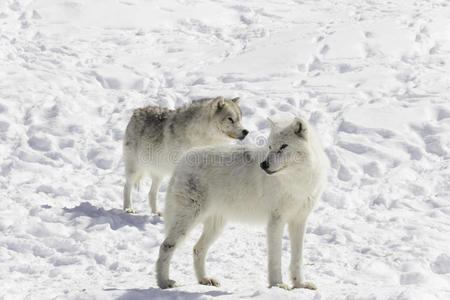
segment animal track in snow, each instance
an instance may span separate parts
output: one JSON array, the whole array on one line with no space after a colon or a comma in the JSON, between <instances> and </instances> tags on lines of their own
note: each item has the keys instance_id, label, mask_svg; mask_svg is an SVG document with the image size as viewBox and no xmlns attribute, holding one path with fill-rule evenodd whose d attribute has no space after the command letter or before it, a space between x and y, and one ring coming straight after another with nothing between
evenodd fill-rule
<instances>
[{"instance_id":1,"label":"animal track in snow","mask_svg":"<svg viewBox=\"0 0 450 300\"><path fill-rule=\"evenodd\" d=\"M406 273L401 275L400 278L400 284L405 285L419 284L425 282L425 277L422 273L416 272L412 272L410 273Z\"/></svg>"},{"instance_id":2,"label":"animal track in snow","mask_svg":"<svg viewBox=\"0 0 450 300\"><path fill-rule=\"evenodd\" d=\"M338 173L338 179L340 179L342 181L350 181L353 177L351 173L347 167L341 165L339 168Z\"/></svg>"},{"instance_id":3,"label":"animal track in snow","mask_svg":"<svg viewBox=\"0 0 450 300\"><path fill-rule=\"evenodd\" d=\"M432 271L438 274L446 274L450 273L450 257L448 254L444 253L443 253L439 255L431 265L431 267Z\"/></svg>"},{"instance_id":4,"label":"animal track in snow","mask_svg":"<svg viewBox=\"0 0 450 300\"><path fill-rule=\"evenodd\" d=\"M0 134L1 132L5 132L9 129L10 125L9 123L4 121L0 121Z\"/></svg>"},{"instance_id":5,"label":"animal track in snow","mask_svg":"<svg viewBox=\"0 0 450 300\"><path fill-rule=\"evenodd\" d=\"M443 107L441 107L437 109L437 121L439 121L450 118L450 109L447 109Z\"/></svg>"},{"instance_id":6,"label":"animal track in snow","mask_svg":"<svg viewBox=\"0 0 450 300\"><path fill-rule=\"evenodd\" d=\"M7 112L7 107L1 104L0 105L0 113L3 113Z\"/></svg>"},{"instance_id":7,"label":"animal track in snow","mask_svg":"<svg viewBox=\"0 0 450 300\"><path fill-rule=\"evenodd\" d=\"M382 171L381 171L378 163L376 162L371 162L371 163L364 165L363 168L364 172L372 177L379 177L382 175Z\"/></svg>"},{"instance_id":8,"label":"animal track in snow","mask_svg":"<svg viewBox=\"0 0 450 300\"><path fill-rule=\"evenodd\" d=\"M95 149L92 149L88 152L87 157L88 159L93 161L98 168L106 170L111 168L113 164L113 160L112 158L105 150L97 148L93 148Z\"/></svg>"},{"instance_id":9,"label":"animal track in snow","mask_svg":"<svg viewBox=\"0 0 450 300\"><path fill-rule=\"evenodd\" d=\"M342 148L356 154L364 154L364 153L372 151L373 149L365 145L357 143L341 142L340 141L337 145Z\"/></svg>"},{"instance_id":10,"label":"animal track in snow","mask_svg":"<svg viewBox=\"0 0 450 300\"><path fill-rule=\"evenodd\" d=\"M345 63L343 64L339 64L337 67L339 73L345 73L350 72L356 69L349 64Z\"/></svg>"},{"instance_id":11,"label":"animal track in snow","mask_svg":"<svg viewBox=\"0 0 450 300\"><path fill-rule=\"evenodd\" d=\"M374 34L373 33L369 31L365 31L364 33L364 37L367 38L373 38L374 36Z\"/></svg>"},{"instance_id":12,"label":"animal track in snow","mask_svg":"<svg viewBox=\"0 0 450 300\"><path fill-rule=\"evenodd\" d=\"M322 55L326 55L330 49L329 45L327 44L326 44L322 46L320 50L320 54Z\"/></svg>"},{"instance_id":13,"label":"animal track in snow","mask_svg":"<svg viewBox=\"0 0 450 300\"><path fill-rule=\"evenodd\" d=\"M32 136L28 141L29 146L35 150L40 151L50 151L51 149L51 140L48 138L44 136L39 137L37 136Z\"/></svg>"}]
</instances>

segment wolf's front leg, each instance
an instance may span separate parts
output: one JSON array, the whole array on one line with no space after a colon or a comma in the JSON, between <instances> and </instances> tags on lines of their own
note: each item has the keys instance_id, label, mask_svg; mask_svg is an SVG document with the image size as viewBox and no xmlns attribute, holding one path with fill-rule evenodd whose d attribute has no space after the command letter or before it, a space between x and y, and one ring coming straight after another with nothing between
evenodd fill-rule
<instances>
[{"instance_id":1,"label":"wolf's front leg","mask_svg":"<svg viewBox=\"0 0 450 300\"><path fill-rule=\"evenodd\" d=\"M225 226L225 220L221 217L210 217L204 222L203 227L203 232L199 240L195 246L193 251L194 263L194 267L197 278L199 283L204 285L219 286L221 285L216 279L210 278L206 276L205 265L205 260L207 252L212 243L216 240L223 230Z\"/></svg>"},{"instance_id":2,"label":"wolf's front leg","mask_svg":"<svg viewBox=\"0 0 450 300\"><path fill-rule=\"evenodd\" d=\"M131 200L132 189L134 185L136 180L135 179L136 176L127 176L126 182L124 186L123 193L123 208L125 212L130 213L136 213L134 209L132 207L132 198Z\"/></svg>"},{"instance_id":3,"label":"wolf's front leg","mask_svg":"<svg viewBox=\"0 0 450 300\"><path fill-rule=\"evenodd\" d=\"M291 277L293 284L293 288L305 288L315 290L316 286L312 283L304 282L303 267L302 257L304 236L305 232L306 224L306 218L305 220L289 222L288 226L289 230L291 249L291 258L290 269Z\"/></svg>"},{"instance_id":4,"label":"wolf's front leg","mask_svg":"<svg viewBox=\"0 0 450 300\"><path fill-rule=\"evenodd\" d=\"M272 214L269 220L267 228L268 259L268 270L269 288L274 286L286 289L289 289L287 285L283 284L282 280L281 263L281 253L282 237L284 226L284 222L278 214Z\"/></svg>"},{"instance_id":5,"label":"wolf's front leg","mask_svg":"<svg viewBox=\"0 0 450 300\"><path fill-rule=\"evenodd\" d=\"M167 223L171 225L166 225L166 237L160 247L159 255L156 266L157 283L159 287L163 289L176 287L176 282L170 279L169 278L169 272L170 264L174 251L185 238L192 229L195 219L194 213L186 209L183 214L175 214L176 221ZM175 199L170 201L176 201Z\"/></svg>"},{"instance_id":6,"label":"wolf's front leg","mask_svg":"<svg viewBox=\"0 0 450 300\"><path fill-rule=\"evenodd\" d=\"M152 179L151 188L148 194L149 202L151 208L151 212L160 216L162 215L161 212L158 211L157 206L157 198L158 192L161 182L161 178L157 176L152 176Z\"/></svg>"}]
</instances>

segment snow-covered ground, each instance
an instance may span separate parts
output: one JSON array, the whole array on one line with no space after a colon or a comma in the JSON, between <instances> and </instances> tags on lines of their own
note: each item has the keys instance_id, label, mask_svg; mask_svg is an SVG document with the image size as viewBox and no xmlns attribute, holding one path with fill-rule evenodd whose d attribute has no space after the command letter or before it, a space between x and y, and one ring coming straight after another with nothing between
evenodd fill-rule
<instances>
[{"instance_id":1,"label":"snow-covered ground","mask_svg":"<svg viewBox=\"0 0 450 300\"><path fill-rule=\"evenodd\" d=\"M0 299L316 299L450 299L450 1L294 0L239 1L175 0L0 0ZM307 118L317 126L332 164L328 187L315 211L311 214L305 242L305 277L319 287L318 291L267 289L265 227L231 224L211 249L207 264L210 273L222 282L221 288L198 286L193 273L191 249L200 232L200 227L175 254L171 272L181 287L163 291L155 283L155 263L163 236L163 218L150 215L146 196L150 183L148 178L134 194L137 215L122 213L123 162L120 155L123 132L133 109L151 104L174 108L193 99L220 95L241 97L245 126L252 131L244 143L260 143L270 130L265 116L293 113ZM286 234L283 244L284 278L288 282L289 241ZM161 207L167 182L159 193Z\"/></svg>"}]
</instances>

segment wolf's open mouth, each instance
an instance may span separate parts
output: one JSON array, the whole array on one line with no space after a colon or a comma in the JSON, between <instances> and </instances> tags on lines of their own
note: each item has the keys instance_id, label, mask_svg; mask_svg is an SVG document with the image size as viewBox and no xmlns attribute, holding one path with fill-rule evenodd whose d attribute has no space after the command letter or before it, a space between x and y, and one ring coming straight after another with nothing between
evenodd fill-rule
<instances>
[{"instance_id":1,"label":"wolf's open mouth","mask_svg":"<svg viewBox=\"0 0 450 300\"><path fill-rule=\"evenodd\" d=\"M273 175L274 173L278 173L278 172L283 170L287 167L285 166L279 169L274 171L266 169L264 171L269 175Z\"/></svg>"},{"instance_id":2,"label":"wolf's open mouth","mask_svg":"<svg viewBox=\"0 0 450 300\"><path fill-rule=\"evenodd\" d=\"M266 173L270 175L275 173L278 171L272 171L265 169L267 170L264 170Z\"/></svg>"},{"instance_id":3,"label":"wolf's open mouth","mask_svg":"<svg viewBox=\"0 0 450 300\"><path fill-rule=\"evenodd\" d=\"M236 139L243 140L246 136L239 137L233 136L229 134L226 134L227 136L233 139Z\"/></svg>"}]
</instances>

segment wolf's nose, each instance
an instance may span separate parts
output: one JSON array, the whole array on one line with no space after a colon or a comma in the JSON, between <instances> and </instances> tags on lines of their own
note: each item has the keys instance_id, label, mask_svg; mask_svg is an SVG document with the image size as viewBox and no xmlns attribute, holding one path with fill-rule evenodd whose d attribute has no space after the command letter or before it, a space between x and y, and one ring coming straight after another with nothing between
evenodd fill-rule
<instances>
[{"instance_id":1,"label":"wolf's nose","mask_svg":"<svg viewBox=\"0 0 450 300\"><path fill-rule=\"evenodd\" d=\"M268 165L267 161L263 161L260 165L260 167L264 170L268 169L269 165Z\"/></svg>"},{"instance_id":2,"label":"wolf's nose","mask_svg":"<svg viewBox=\"0 0 450 300\"><path fill-rule=\"evenodd\" d=\"M248 135L249 131L245 129L242 131L242 133L244 137Z\"/></svg>"}]
</instances>

